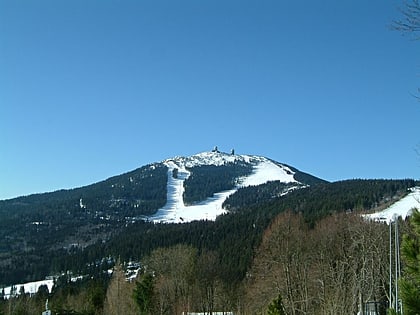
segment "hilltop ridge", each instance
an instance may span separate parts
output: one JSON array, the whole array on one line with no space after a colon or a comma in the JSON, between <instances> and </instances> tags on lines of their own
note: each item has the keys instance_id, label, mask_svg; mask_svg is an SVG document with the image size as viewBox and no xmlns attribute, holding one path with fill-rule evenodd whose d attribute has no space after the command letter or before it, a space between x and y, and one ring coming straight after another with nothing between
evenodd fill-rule
<instances>
[{"instance_id":1,"label":"hilltop ridge","mask_svg":"<svg viewBox=\"0 0 420 315\"><path fill-rule=\"evenodd\" d=\"M162 163L168 167L167 198L167 202L165 206L159 209L156 214L151 217L152 221L178 223L202 219L211 220L215 220L217 216L227 212L223 207L224 201L241 187L256 186L272 181L278 181L282 183L293 183L294 188L300 188L305 186L294 178L296 171L294 171L284 164L276 163L264 157L253 155L242 155L228 154L214 150L210 152L204 152L187 157L177 157L166 160ZM185 191L184 186L187 187L191 184L186 181L190 178L191 174L200 174L197 176L205 176L203 169L210 166L212 172L216 174L220 170L224 173L222 176L228 172L226 168L236 168L241 167L241 171L232 175L233 177L227 179L231 186L224 186L229 189L212 192L204 199L187 206L184 201Z\"/></svg>"}]
</instances>

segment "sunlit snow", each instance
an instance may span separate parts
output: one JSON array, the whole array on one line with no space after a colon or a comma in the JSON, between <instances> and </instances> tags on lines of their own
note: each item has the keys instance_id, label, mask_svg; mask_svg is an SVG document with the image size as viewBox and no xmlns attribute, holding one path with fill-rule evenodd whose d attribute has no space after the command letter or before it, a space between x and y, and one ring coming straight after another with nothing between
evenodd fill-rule
<instances>
[{"instance_id":1,"label":"sunlit snow","mask_svg":"<svg viewBox=\"0 0 420 315\"><path fill-rule=\"evenodd\" d=\"M217 152L204 152L190 157L180 157L164 161L165 164L168 168L167 195L167 202L165 206L157 211L150 219L155 222L176 223L188 222L196 220L215 220L217 216L227 212L221 207L227 197L234 193L241 187L264 184L269 181L279 181L287 183L293 182L298 183L294 178L294 173L287 167L283 165L278 165L266 158L257 156L241 155L233 155ZM238 186L231 190L219 192L204 201L194 205L189 206L185 206L182 196L184 191L183 184L190 174L187 168L202 165L221 165L236 161L241 161L254 164L253 170L252 174L239 180ZM178 168L178 174L177 178L173 178L173 170Z\"/></svg>"},{"instance_id":2,"label":"sunlit snow","mask_svg":"<svg viewBox=\"0 0 420 315\"><path fill-rule=\"evenodd\" d=\"M420 209L420 187L411 188L411 192L406 196L393 204L389 207L382 211L370 214L365 215L366 218L376 221L386 222L388 224L396 219L395 218L401 217L404 219L409 216L413 208Z\"/></svg>"},{"instance_id":3,"label":"sunlit snow","mask_svg":"<svg viewBox=\"0 0 420 315\"><path fill-rule=\"evenodd\" d=\"M250 176L246 177L244 181L240 185L243 187L263 184L269 181L274 181L278 180L282 182L287 183L293 182L297 183L293 176L295 174L290 169L284 166L280 166L274 163L267 159L263 158L254 168L254 172Z\"/></svg>"},{"instance_id":4,"label":"sunlit snow","mask_svg":"<svg viewBox=\"0 0 420 315\"><path fill-rule=\"evenodd\" d=\"M53 280L40 280L42 281L28 282L30 283L18 284L13 286L5 287L4 290L4 297L9 299L11 295L15 296L21 293L22 287L23 287L25 293L28 294L32 295L38 292L39 287L45 285L48 287L49 292L51 292L54 282Z\"/></svg>"}]
</instances>

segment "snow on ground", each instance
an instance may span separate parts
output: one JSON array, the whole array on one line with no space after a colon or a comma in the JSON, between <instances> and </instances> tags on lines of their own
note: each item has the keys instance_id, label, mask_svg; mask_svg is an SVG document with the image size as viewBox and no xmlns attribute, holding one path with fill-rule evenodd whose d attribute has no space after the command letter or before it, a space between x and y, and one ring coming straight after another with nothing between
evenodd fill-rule
<instances>
[{"instance_id":1,"label":"snow on ground","mask_svg":"<svg viewBox=\"0 0 420 315\"><path fill-rule=\"evenodd\" d=\"M24 292L31 295L37 293L40 286L45 285L48 287L49 292L51 292L54 282L53 280L41 280L43 281L28 282L30 283L20 284L14 285L13 288L17 289L15 291L14 289L12 293L12 286L7 287L4 288L4 290L5 298L9 298L11 294L14 296L20 294L22 285L24 289Z\"/></svg>"},{"instance_id":2,"label":"snow on ground","mask_svg":"<svg viewBox=\"0 0 420 315\"><path fill-rule=\"evenodd\" d=\"M183 184L185 180L189 177L190 173L181 163L176 164L174 161L170 160L165 162L165 164L168 168L167 179L167 201L166 205L158 210L156 214L151 217L152 221L157 222L182 222L182 218L181 214L182 210L186 208L182 198L184 190ZM173 173L174 169L178 169L178 173L177 178L174 178Z\"/></svg>"},{"instance_id":3,"label":"snow on ground","mask_svg":"<svg viewBox=\"0 0 420 315\"><path fill-rule=\"evenodd\" d=\"M412 209L415 208L420 209L420 187L417 187L410 189L411 191L409 194L393 204L389 207L382 211L375 213L365 215L366 218L376 221L386 222L388 224L396 219L394 216L398 217L402 217L404 219L411 214Z\"/></svg>"},{"instance_id":4,"label":"snow on ground","mask_svg":"<svg viewBox=\"0 0 420 315\"><path fill-rule=\"evenodd\" d=\"M190 157L180 158L185 161L185 167L192 167L200 165L214 165L218 166L223 165L227 163L234 162L238 160L242 160L244 156L238 155L233 155L220 152L216 151L217 152L211 151L213 152L205 152L199 153Z\"/></svg>"},{"instance_id":5,"label":"snow on ground","mask_svg":"<svg viewBox=\"0 0 420 315\"><path fill-rule=\"evenodd\" d=\"M294 178L294 173L288 168L284 166L280 166L274 163L267 159L263 158L254 168L254 172L249 176L245 178L245 180L241 183L241 187L245 187L255 185L260 185L265 183L269 181L274 181L279 180L286 183L293 182L298 182Z\"/></svg>"},{"instance_id":6,"label":"snow on ground","mask_svg":"<svg viewBox=\"0 0 420 315\"><path fill-rule=\"evenodd\" d=\"M154 222L177 223L190 222L196 220L215 220L217 216L227 212L221 207L227 197L234 193L241 187L264 184L269 181L279 180L286 183L293 182L299 183L293 177L294 173L290 169L283 165L278 165L263 157L243 155L230 155L218 152L205 152L186 158L176 158L164 161L165 164L168 168L167 195L167 204L156 212L158 213L148 218ZM240 180L240 184L234 189L220 192L200 203L190 206L185 206L182 198L184 190L183 183L191 173L185 168L200 165L222 165L226 163L237 161L238 160L255 164L254 169L252 174ZM175 179L172 174L174 169L178 169L178 175Z\"/></svg>"}]
</instances>

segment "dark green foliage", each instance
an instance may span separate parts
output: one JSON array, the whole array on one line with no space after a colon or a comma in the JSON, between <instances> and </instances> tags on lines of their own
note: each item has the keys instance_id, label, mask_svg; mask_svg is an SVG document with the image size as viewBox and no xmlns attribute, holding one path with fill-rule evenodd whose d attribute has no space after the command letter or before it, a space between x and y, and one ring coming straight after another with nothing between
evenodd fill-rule
<instances>
[{"instance_id":1,"label":"dark green foliage","mask_svg":"<svg viewBox=\"0 0 420 315\"><path fill-rule=\"evenodd\" d=\"M127 220L131 221L140 216L153 213L166 203L167 167L162 164L152 164L122 175L113 177L95 184L80 188L33 195L0 201L0 239L5 240L0 243L0 284L16 283L42 279L53 270L61 271L65 269L52 268L52 265L65 268L70 262L56 264L64 254L108 239L125 225Z\"/></svg>"},{"instance_id":2,"label":"dark green foliage","mask_svg":"<svg viewBox=\"0 0 420 315\"><path fill-rule=\"evenodd\" d=\"M141 315L146 315L151 314L153 306L153 275L147 273L142 276L141 282L137 282L136 287L134 291L134 298L136 303L139 307Z\"/></svg>"},{"instance_id":3,"label":"dark green foliage","mask_svg":"<svg viewBox=\"0 0 420 315\"><path fill-rule=\"evenodd\" d=\"M223 204L223 208L233 211L242 208L256 205L264 203L274 198L279 197L289 192L293 188L297 189L302 188L302 185L295 183L283 183L279 181L271 181L264 184L256 186L250 186L241 188L236 192L228 197Z\"/></svg>"},{"instance_id":4,"label":"dark green foliage","mask_svg":"<svg viewBox=\"0 0 420 315\"><path fill-rule=\"evenodd\" d=\"M0 201L0 217L11 219L19 217L23 214L28 215L31 222L41 219L45 221L54 221L55 217L65 215L69 212L74 215L85 212L92 214L97 211L103 212L107 214L112 214L116 212L123 212L123 215L132 214L150 214L166 203L167 167L161 164L153 164L138 169L88 186L69 190L61 190L49 193L38 194ZM85 207L81 207L80 200L81 199Z\"/></svg>"},{"instance_id":5,"label":"dark green foliage","mask_svg":"<svg viewBox=\"0 0 420 315\"><path fill-rule=\"evenodd\" d=\"M43 286L40 286L37 292L34 296L34 298L38 305L42 305L45 304L46 300L49 299L50 295L50 293L47 286L45 285L41 285Z\"/></svg>"},{"instance_id":6,"label":"dark green foliage","mask_svg":"<svg viewBox=\"0 0 420 315\"><path fill-rule=\"evenodd\" d=\"M252 165L247 163L237 161L223 165L218 166L214 165L205 165L189 168L191 174L187 180L185 180L184 185L185 190L183 197L185 204L191 204L202 201L210 197L215 193L232 189L238 184L236 180L240 177L248 175L252 173Z\"/></svg>"},{"instance_id":7,"label":"dark green foliage","mask_svg":"<svg viewBox=\"0 0 420 315\"><path fill-rule=\"evenodd\" d=\"M337 212L350 211L365 211L385 204L391 201L398 194L406 194L408 188L415 186L416 182L413 180L349 180L337 182L321 184L302 189L297 190L284 196L266 203L264 207L265 211L276 212L278 213L287 210L291 210L295 212L302 212L306 221L312 224L321 218Z\"/></svg>"},{"instance_id":8,"label":"dark green foliage","mask_svg":"<svg viewBox=\"0 0 420 315\"><path fill-rule=\"evenodd\" d=\"M276 299L272 301L268 307L267 314L268 315L286 315L283 304L282 299L280 294Z\"/></svg>"},{"instance_id":9,"label":"dark green foliage","mask_svg":"<svg viewBox=\"0 0 420 315\"><path fill-rule=\"evenodd\" d=\"M319 184L325 184L329 182L309 174L302 172L295 168L285 164L282 164L287 167L291 170L291 171L295 173L293 177L297 181L305 185L309 185L311 186Z\"/></svg>"},{"instance_id":10,"label":"dark green foliage","mask_svg":"<svg viewBox=\"0 0 420 315\"><path fill-rule=\"evenodd\" d=\"M103 309L105 297L106 295L106 290L104 286L99 282L93 282L88 289L90 302L91 302L92 307L95 312L98 312Z\"/></svg>"},{"instance_id":11,"label":"dark green foliage","mask_svg":"<svg viewBox=\"0 0 420 315\"><path fill-rule=\"evenodd\" d=\"M172 172L172 174L173 178L177 179L178 177L178 169L176 168L174 168Z\"/></svg>"},{"instance_id":12,"label":"dark green foliage","mask_svg":"<svg viewBox=\"0 0 420 315\"><path fill-rule=\"evenodd\" d=\"M402 252L404 264L403 277L401 280L401 292L403 303L404 314L411 315L416 315L420 314L420 212L416 210L411 217L410 222L412 229L412 233L404 235L402 246Z\"/></svg>"},{"instance_id":13,"label":"dark green foliage","mask_svg":"<svg viewBox=\"0 0 420 315\"><path fill-rule=\"evenodd\" d=\"M108 275L104 276L97 275L93 277L87 277L76 282L70 281L65 277L57 280L56 284L53 288L53 292L50 296L49 301L54 314L81 314L85 315L92 314L101 314L103 309L106 292L106 289L110 280ZM66 304L69 297L79 300L79 312L73 309L69 309ZM81 311L82 308L85 311Z\"/></svg>"}]
</instances>

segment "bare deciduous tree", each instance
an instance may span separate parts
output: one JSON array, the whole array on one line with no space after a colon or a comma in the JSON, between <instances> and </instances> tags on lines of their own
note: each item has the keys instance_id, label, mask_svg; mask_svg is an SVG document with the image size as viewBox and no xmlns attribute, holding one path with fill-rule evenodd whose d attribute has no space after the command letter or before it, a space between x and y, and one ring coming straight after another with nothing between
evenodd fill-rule
<instances>
[{"instance_id":1,"label":"bare deciduous tree","mask_svg":"<svg viewBox=\"0 0 420 315\"><path fill-rule=\"evenodd\" d=\"M359 215L345 214L333 215L322 220L312 229L307 228L301 216L296 214L287 213L279 216L265 234L248 279L248 311L252 314L264 313L271 302L276 296L281 295L287 314L321 314L325 315L357 313L363 314L363 306L366 301L385 299L387 278L388 273L385 266L387 261L387 228L383 225L364 221Z\"/></svg>"},{"instance_id":2,"label":"bare deciduous tree","mask_svg":"<svg viewBox=\"0 0 420 315\"><path fill-rule=\"evenodd\" d=\"M284 298L284 305L288 313L293 314L305 314L309 311L311 302L309 290L311 285L308 277L311 253L310 249L311 245L307 236L307 229L301 216L286 212L278 217L264 235L262 244L256 256L255 264L249 275L249 287L247 301L247 306L252 313L264 312L269 303L274 299L280 295Z\"/></svg>"},{"instance_id":3,"label":"bare deciduous tree","mask_svg":"<svg viewBox=\"0 0 420 315\"><path fill-rule=\"evenodd\" d=\"M410 1L405 1L404 6L400 9L401 15L402 13L402 18L394 21L392 25L392 28L401 32L408 35L413 36L413 38L417 40L420 39L418 32L420 32L420 0L412 0Z\"/></svg>"},{"instance_id":4,"label":"bare deciduous tree","mask_svg":"<svg viewBox=\"0 0 420 315\"><path fill-rule=\"evenodd\" d=\"M115 266L113 273L110 283L107 290L106 295L104 306L104 315L118 314L120 313L130 315L139 314L133 298L133 291L136 284L128 282L127 283L124 271L120 263Z\"/></svg>"},{"instance_id":5,"label":"bare deciduous tree","mask_svg":"<svg viewBox=\"0 0 420 315\"><path fill-rule=\"evenodd\" d=\"M144 264L148 272L152 272L155 277L155 290L157 306L155 314L180 314L189 311L189 308L192 291L194 265L197 253L194 248L184 245L179 245L169 248L160 248L153 251L149 257L144 260Z\"/></svg>"},{"instance_id":6,"label":"bare deciduous tree","mask_svg":"<svg viewBox=\"0 0 420 315\"><path fill-rule=\"evenodd\" d=\"M409 0L404 1L404 6L400 10L402 16L400 19L394 20L391 26L392 29L399 31L403 34L412 37L415 41L420 39L420 0ZM417 92L414 96L420 102L420 88L418 88Z\"/></svg>"}]
</instances>

